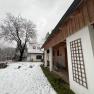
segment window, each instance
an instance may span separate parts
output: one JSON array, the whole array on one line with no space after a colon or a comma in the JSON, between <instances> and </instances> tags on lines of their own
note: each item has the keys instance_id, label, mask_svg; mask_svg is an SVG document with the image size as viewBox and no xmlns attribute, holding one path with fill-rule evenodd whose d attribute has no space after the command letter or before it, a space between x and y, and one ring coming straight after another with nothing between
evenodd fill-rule
<instances>
[{"instance_id":1,"label":"window","mask_svg":"<svg viewBox=\"0 0 94 94\"><path fill-rule=\"evenodd\" d=\"M59 48L57 51L57 56L59 56Z\"/></svg>"},{"instance_id":2,"label":"window","mask_svg":"<svg viewBox=\"0 0 94 94\"><path fill-rule=\"evenodd\" d=\"M94 24L92 24L92 25L94 29Z\"/></svg>"},{"instance_id":3,"label":"window","mask_svg":"<svg viewBox=\"0 0 94 94\"><path fill-rule=\"evenodd\" d=\"M87 83L86 75L84 61L83 53L81 39L76 39L78 40L75 40L71 42L70 43L71 56L72 64L73 80L74 80L74 81L87 88L88 88Z\"/></svg>"},{"instance_id":4,"label":"window","mask_svg":"<svg viewBox=\"0 0 94 94\"><path fill-rule=\"evenodd\" d=\"M36 49L36 46L33 46L33 49Z\"/></svg>"},{"instance_id":5,"label":"window","mask_svg":"<svg viewBox=\"0 0 94 94\"><path fill-rule=\"evenodd\" d=\"M49 53L49 50L47 50L47 53Z\"/></svg>"},{"instance_id":6,"label":"window","mask_svg":"<svg viewBox=\"0 0 94 94\"><path fill-rule=\"evenodd\" d=\"M38 50L40 50L40 47L37 47Z\"/></svg>"},{"instance_id":7,"label":"window","mask_svg":"<svg viewBox=\"0 0 94 94\"><path fill-rule=\"evenodd\" d=\"M42 59L42 56L41 55L37 55L36 58L37 59Z\"/></svg>"},{"instance_id":8,"label":"window","mask_svg":"<svg viewBox=\"0 0 94 94\"><path fill-rule=\"evenodd\" d=\"M55 56L55 51L53 49L53 56Z\"/></svg>"}]
</instances>

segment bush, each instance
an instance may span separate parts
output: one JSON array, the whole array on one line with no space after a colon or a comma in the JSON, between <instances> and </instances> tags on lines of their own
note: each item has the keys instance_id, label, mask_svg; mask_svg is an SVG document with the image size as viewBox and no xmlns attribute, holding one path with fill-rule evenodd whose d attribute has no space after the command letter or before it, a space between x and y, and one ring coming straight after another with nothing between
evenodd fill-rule
<instances>
[{"instance_id":1,"label":"bush","mask_svg":"<svg viewBox=\"0 0 94 94\"><path fill-rule=\"evenodd\" d=\"M7 63L0 63L0 69L5 68L8 66Z\"/></svg>"}]
</instances>

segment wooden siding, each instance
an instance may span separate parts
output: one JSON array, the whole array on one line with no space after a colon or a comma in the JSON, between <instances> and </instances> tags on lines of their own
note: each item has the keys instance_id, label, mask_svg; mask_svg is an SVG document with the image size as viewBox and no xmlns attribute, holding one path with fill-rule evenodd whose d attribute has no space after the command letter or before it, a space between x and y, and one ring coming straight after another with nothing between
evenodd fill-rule
<instances>
[{"instance_id":1,"label":"wooden siding","mask_svg":"<svg viewBox=\"0 0 94 94\"><path fill-rule=\"evenodd\" d=\"M47 41L43 46L45 49L49 49L47 48L52 47L61 42L65 40L67 37L76 32L82 28L86 26L94 23L94 0L84 0L82 4L81 4L79 8L78 8L69 16L67 18L66 22L59 27L59 31L54 33L54 35L48 40Z\"/></svg>"}]
</instances>

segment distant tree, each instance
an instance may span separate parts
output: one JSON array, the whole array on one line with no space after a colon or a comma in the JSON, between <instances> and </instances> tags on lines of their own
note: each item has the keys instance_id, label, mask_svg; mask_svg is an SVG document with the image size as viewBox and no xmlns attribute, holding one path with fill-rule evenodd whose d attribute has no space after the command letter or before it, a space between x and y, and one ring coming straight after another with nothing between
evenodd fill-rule
<instances>
[{"instance_id":1,"label":"distant tree","mask_svg":"<svg viewBox=\"0 0 94 94\"><path fill-rule=\"evenodd\" d=\"M24 53L25 50L27 46L26 47L27 43L28 42L29 42L34 38L36 37L36 32L35 28L36 28L35 24L34 24L29 20L23 18L19 16L18 17L14 17L14 16L8 13L6 16L6 17L1 25L2 26L0 26L2 31L0 33L0 38L4 38L6 40L11 42L14 41L17 43L17 52L19 49L19 59L17 60L22 61Z\"/></svg>"},{"instance_id":2,"label":"distant tree","mask_svg":"<svg viewBox=\"0 0 94 94\"><path fill-rule=\"evenodd\" d=\"M50 34L48 31L45 36L43 36L45 37L41 39L41 43L44 43L48 38Z\"/></svg>"},{"instance_id":3,"label":"distant tree","mask_svg":"<svg viewBox=\"0 0 94 94\"><path fill-rule=\"evenodd\" d=\"M15 48L9 47L5 48L0 49L0 61L12 60L15 54Z\"/></svg>"},{"instance_id":4,"label":"distant tree","mask_svg":"<svg viewBox=\"0 0 94 94\"><path fill-rule=\"evenodd\" d=\"M46 41L49 36L50 35L48 31L45 37L45 39Z\"/></svg>"}]
</instances>

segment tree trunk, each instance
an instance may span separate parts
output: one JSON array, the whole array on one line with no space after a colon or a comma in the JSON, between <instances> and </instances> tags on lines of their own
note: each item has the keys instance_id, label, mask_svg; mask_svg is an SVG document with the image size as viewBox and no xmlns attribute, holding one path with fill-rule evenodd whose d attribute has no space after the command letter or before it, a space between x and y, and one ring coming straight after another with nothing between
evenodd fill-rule
<instances>
[{"instance_id":1,"label":"tree trunk","mask_svg":"<svg viewBox=\"0 0 94 94\"><path fill-rule=\"evenodd\" d=\"M23 59L24 52L26 48L26 41L25 43L21 50L20 49L20 54L19 61L22 61Z\"/></svg>"},{"instance_id":2,"label":"tree trunk","mask_svg":"<svg viewBox=\"0 0 94 94\"><path fill-rule=\"evenodd\" d=\"M19 61L22 61L23 59L24 50L20 51Z\"/></svg>"}]
</instances>

